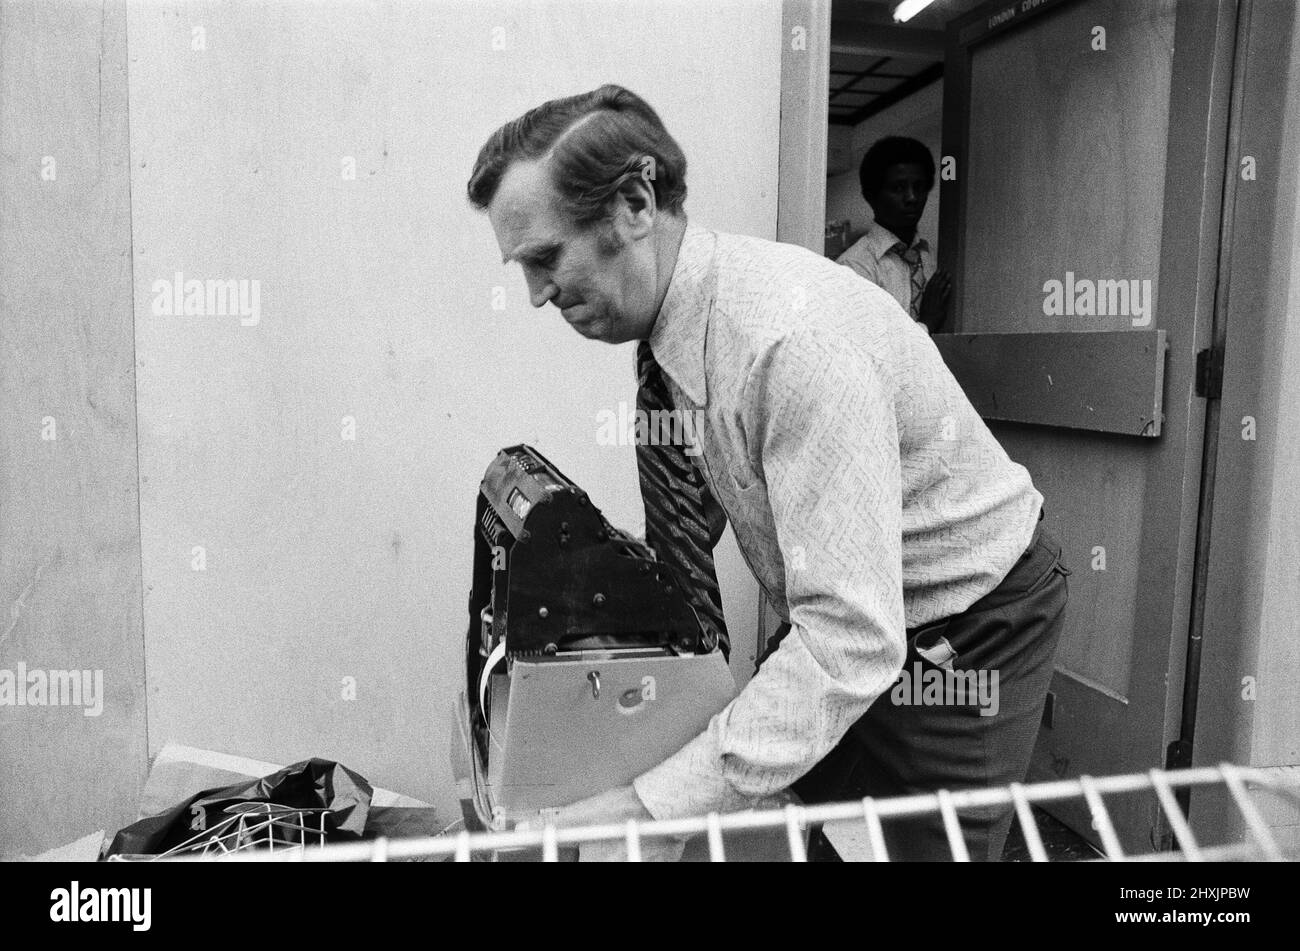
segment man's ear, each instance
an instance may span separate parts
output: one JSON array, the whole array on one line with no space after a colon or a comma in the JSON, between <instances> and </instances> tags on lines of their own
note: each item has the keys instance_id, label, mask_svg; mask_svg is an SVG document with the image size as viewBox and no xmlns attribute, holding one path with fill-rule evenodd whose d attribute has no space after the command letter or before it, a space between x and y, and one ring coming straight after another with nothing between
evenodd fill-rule
<instances>
[{"instance_id":1,"label":"man's ear","mask_svg":"<svg viewBox=\"0 0 1300 951\"><path fill-rule=\"evenodd\" d=\"M657 211L657 206L653 187L640 175L631 176L620 185L617 194L616 218L624 229L627 237L637 239L649 234L652 229Z\"/></svg>"}]
</instances>

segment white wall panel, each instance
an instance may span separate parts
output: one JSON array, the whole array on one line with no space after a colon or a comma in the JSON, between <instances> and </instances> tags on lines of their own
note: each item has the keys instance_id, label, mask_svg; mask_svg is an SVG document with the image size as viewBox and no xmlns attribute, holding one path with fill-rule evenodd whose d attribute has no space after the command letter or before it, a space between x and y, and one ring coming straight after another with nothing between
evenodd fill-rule
<instances>
[{"instance_id":1,"label":"white wall panel","mask_svg":"<svg viewBox=\"0 0 1300 951\"><path fill-rule=\"evenodd\" d=\"M500 446L532 442L586 489L617 525L635 526L640 518L633 447L598 446L596 413L635 400L631 349L584 341L551 309L532 311L518 268L504 268L487 220L468 206L463 190L477 150L495 126L546 99L618 81L653 103L688 155L691 219L715 228L772 237L775 233L780 51L780 3L638 3L144 4L130 8L130 102L143 554L151 748L172 740L275 762L315 755L337 758L384 786L451 806L446 718L461 679L475 493L483 471ZM260 317L155 315L154 283L178 272L189 278L260 281ZM719 562L729 620L738 633L755 628L756 587L730 541ZM355 441L341 438L343 417L355 418ZM356 679L356 700L342 699L345 677ZM193 570L196 546L205 548L206 570ZM348 156L356 161L355 181L341 177Z\"/></svg>"}]
</instances>

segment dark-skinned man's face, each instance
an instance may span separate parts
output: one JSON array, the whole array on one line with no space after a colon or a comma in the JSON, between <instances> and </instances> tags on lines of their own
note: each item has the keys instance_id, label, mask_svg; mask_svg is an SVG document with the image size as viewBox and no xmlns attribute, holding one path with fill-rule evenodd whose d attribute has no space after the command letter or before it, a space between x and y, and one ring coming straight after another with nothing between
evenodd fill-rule
<instances>
[{"instance_id":1,"label":"dark-skinned man's face","mask_svg":"<svg viewBox=\"0 0 1300 951\"><path fill-rule=\"evenodd\" d=\"M903 232L914 232L924 211L928 196L929 184L922 166L912 163L898 163L890 166L886 169L880 189L873 195L868 197L878 223L896 234Z\"/></svg>"}]
</instances>

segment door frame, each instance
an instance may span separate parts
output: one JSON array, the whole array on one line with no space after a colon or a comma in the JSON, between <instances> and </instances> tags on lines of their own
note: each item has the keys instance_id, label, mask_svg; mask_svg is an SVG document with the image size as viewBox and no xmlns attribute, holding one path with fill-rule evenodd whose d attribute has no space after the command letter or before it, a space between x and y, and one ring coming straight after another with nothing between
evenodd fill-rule
<instances>
[{"instance_id":1,"label":"door frame","mask_svg":"<svg viewBox=\"0 0 1300 951\"><path fill-rule=\"evenodd\" d=\"M782 0L782 31L780 65L780 132L778 170L778 206L776 240L802 246L820 255L824 254L831 20L831 0ZM754 658L761 658L767 641L782 621L760 588L758 595L757 625ZM803 28L802 44L796 43L796 28Z\"/></svg>"}]
</instances>

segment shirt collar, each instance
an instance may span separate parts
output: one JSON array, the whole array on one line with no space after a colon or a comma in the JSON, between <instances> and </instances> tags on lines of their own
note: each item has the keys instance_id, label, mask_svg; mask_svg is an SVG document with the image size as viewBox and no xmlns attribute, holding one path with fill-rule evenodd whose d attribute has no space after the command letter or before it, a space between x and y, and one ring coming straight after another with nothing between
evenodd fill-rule
<instances>
[{"instance_id":1,"label":"shirt collar","mask_svg":"<svg viewBox=\"0 0 1300 951\"><path fill-rule=\"evenodd\" d=\"M704 368L704 355L708 323L716 294L717 282L716 253L717 235L713 232L687 222L668 289L649 338L650 347L658 364L697 407L707 404L707 389Z\"/></svg>"},{"instance_id":2,"label":"shirt collar","mask_svg":"<svg viewBox=\"0 0 1300 951\"><path fill-rule=\"evenodd\" d=\"M885 227L873 220L865 235L869 246L878 261L884 257L896 244L901 243L901 239ZM914 240L911 246L921 251L927 251L929 247L927 240L918 235Z\"/></svg>"}]
</instances>

